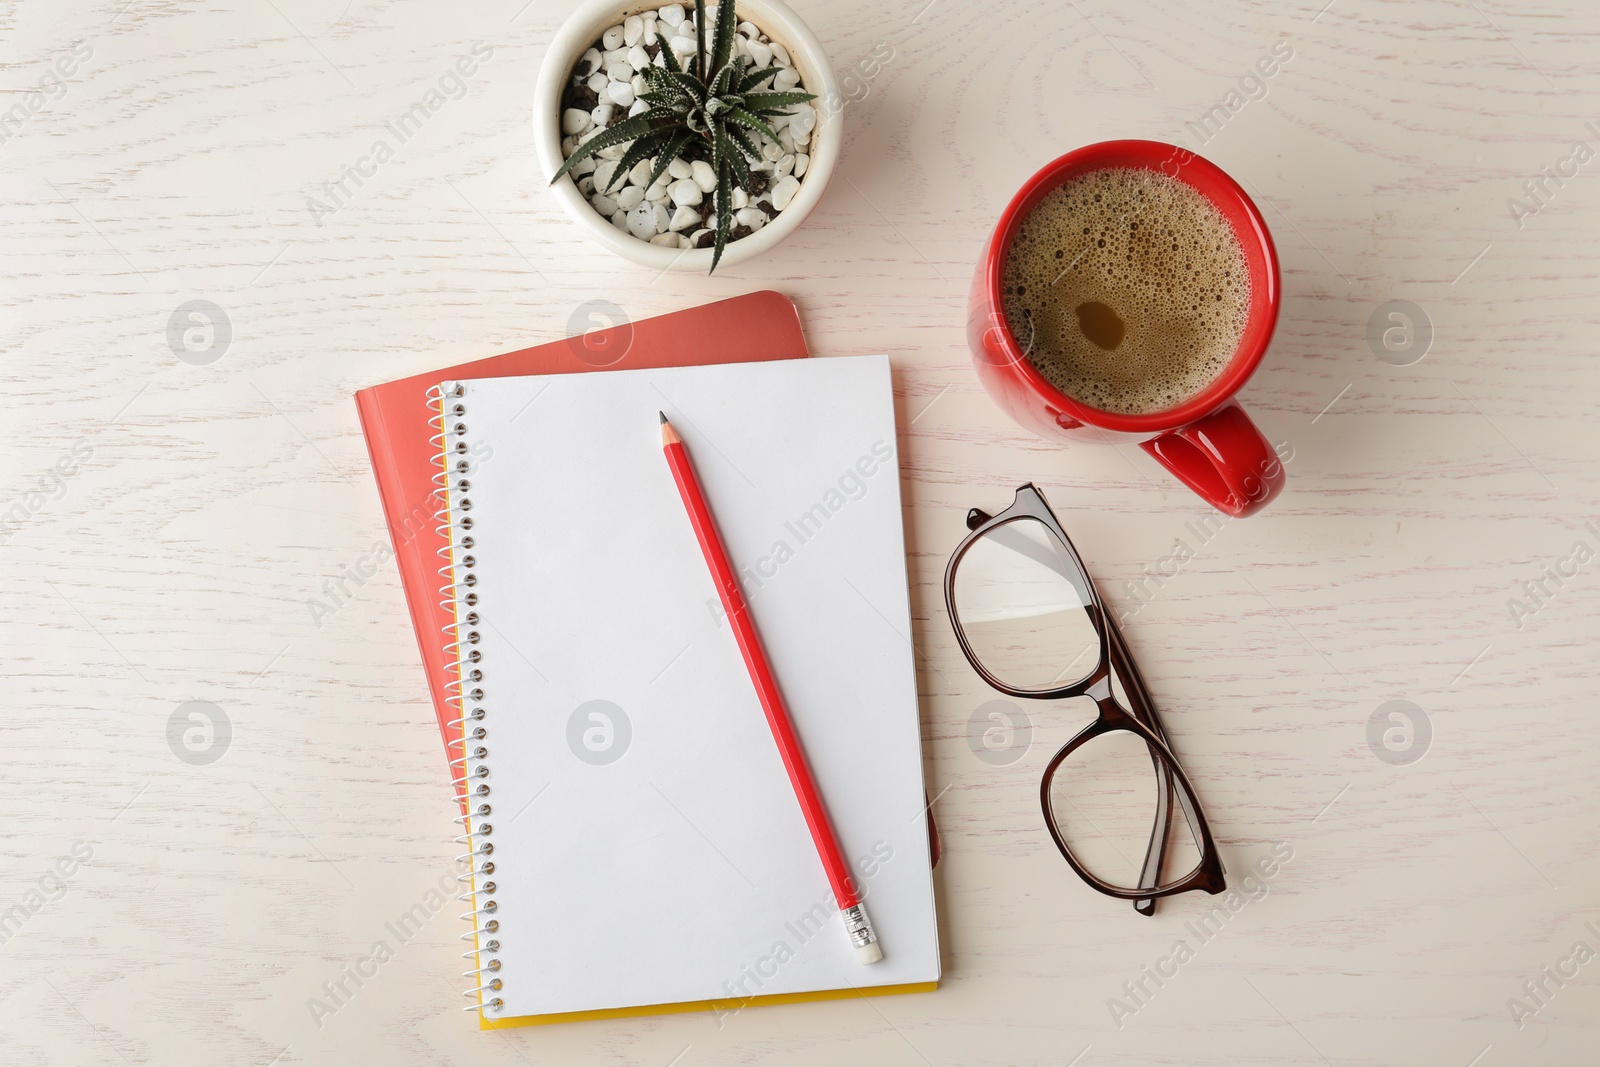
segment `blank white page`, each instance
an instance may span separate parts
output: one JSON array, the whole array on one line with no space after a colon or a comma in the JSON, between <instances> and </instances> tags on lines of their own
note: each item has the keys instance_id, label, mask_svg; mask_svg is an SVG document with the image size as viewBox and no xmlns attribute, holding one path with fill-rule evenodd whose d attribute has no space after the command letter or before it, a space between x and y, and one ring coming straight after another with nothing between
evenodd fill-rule
<instances>
[{"instance_id":1,"label":"blank white page","mask_svg":"<svg viewBox=\"0 0 1600 1067\"><path fill-rule=\"evenodd\" d=\"M502 1008L490 1018L933 981L939 968L889 364L885 355L468 381L462 384L470 462L470 504L490 776ZM886 959L870 966L858 962L661 449L658 410L684 437L846 856L854 865Z\"/></svg>"}]
</instances>

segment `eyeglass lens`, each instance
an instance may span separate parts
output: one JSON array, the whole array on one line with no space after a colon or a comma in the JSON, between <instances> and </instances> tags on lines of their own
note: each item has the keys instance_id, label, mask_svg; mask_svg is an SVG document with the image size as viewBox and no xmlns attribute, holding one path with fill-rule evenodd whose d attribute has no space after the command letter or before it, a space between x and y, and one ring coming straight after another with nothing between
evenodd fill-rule
<instances>
[{"instance_id":1,"label":"eyeglass lens","mask_svg":"<svg viewBox=\"0 0 1600 1067\"><path fill-rule=\"evenodd\" d=\"M1087 577L1049 526L1039 520L1025 517L1001 524L973 541L958 563L953 578L953 619L964 635L973 656L993 678L1016 690L1046 690L1072 685L1092 675L1100 664L1100 640L1088 607L1092 604Z\"/></svg>"},{"instance_id":2,"label":"eyeglass lens","mask_svg":"<svg viewBox=\"0 0 1600 1067\"><path fill-rule=\"evenodd\" d=\"M1198 832L1189 821L1178 798L1183 785L1174 776L1157 771L1163 765L1141 735L1125 730L1113 730L1095 736L1068 755L1056 768L1047 790L1048 812L1061 842L1084 869L1103 882L1124 889L1168 887L1188 877L1200 864L1202 851ZM1159 886L1140 886L1141 875L1149 848L1163 817L1170 820ZM1163 779L1171 782L1172 792L1167 794Z\"/></svg>"}]
</instances>

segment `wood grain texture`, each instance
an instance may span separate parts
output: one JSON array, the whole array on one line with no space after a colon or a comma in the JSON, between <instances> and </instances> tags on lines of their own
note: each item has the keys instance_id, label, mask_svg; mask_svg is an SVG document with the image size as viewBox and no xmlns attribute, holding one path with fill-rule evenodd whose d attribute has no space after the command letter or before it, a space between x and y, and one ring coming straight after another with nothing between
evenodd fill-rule
<instances>
[{"instance_id":1,"label":"wood grain texture","mask_svg":"<svg viewBox=\"0 0 1600 1067\"><path fill-rule=\"evenodd\" d=\"M1600 962L1557 985L1519 1029L1506 1003L1600 928L1596 634L1600 562L1584 567L1519 624L1507 604L1600 520L1600 465L1594 450L1600 162L1589 162L1519 223L1506 203L1580 141L1600 150L1600 14L1578 2L1341 0L1267 4L794 0L844 75L858 71L841 167L814 217L773 256L714 277L652 276L584 242L541 190L528 129L533 73L572 0L407 4L392 0L69 0L0 6L0 112L21 101L79 41L93 54L0 145L6 448L0 510L23 513L4 546L0 918L43 882L51 897L0 943L0 1044L5 1062L44 1064L804 1064L1567 1065L1592 1062L1600 1039ZM480 1034L461 1010L455 905L430 916L330 1017L307 1005L453 869L447 777L393 566L346 586L335 611L307 606L386 537L349 394L360 386L566 335L586 300L607 297L636 318L767 286L795 298L817 356L889 351L894 365L928 772L946 850L938 875L946 982L930 995ZM1167 558L1206 509L1136 448L1056 448L1005 422L971 375L963 334L966 284L983 239L1015 187L1047 160L1078 144L1128 135L1180 142L1221 164L1259 198L1284 260L1284 309L1272 351L1242 397L1270 439L1292 449L1287 492L1261 516L1225 523L1144 605L1127 585ZM1132 612L1128 634L1237 876L1280 841L1294 859L1118 1027L1108 1007L1214 903L1182 899L1148 920L1081 887L1051 848L1036 811L1039 769L1088 713L1070 705L1029 707L1033 743L1006 767L980 761L968 745L968 717L992 698L955 651L938 586L968 506L1000 506L1027 479L1043 485L1111 601ZM479 40L493 57L336 211L318 220L307 204ZM1401 368L1375 358L1367 322L1390 299L1423 307L1435 331L1426 359ZM1423 707L1434 731L1425 759L1394 767L1368 748L1367 720L1391 698ZM233 340L212 364L181 362L166 339L173 310L201 298L225 310ZM223 709L232 738L215 763L184 762L168 744L169 719L196 699ZM1190 130L1280 40L1295 56L1203 144ZM76 841L93 851L60 892L47 874ZM886 47L893 55L868 79L856 64Z\"/></svg>"}]
</instances>

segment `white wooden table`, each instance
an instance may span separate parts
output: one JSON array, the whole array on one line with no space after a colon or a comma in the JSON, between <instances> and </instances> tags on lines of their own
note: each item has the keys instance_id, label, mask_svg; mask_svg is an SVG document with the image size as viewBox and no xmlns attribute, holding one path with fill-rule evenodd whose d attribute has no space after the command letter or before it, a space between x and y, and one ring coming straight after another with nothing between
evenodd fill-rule
<instances>
[{"instance_id":1,"label":"white wooden table","mask_svg":"<svg viewBox=\"0 0 1600 1067\"><path fill-rule=\"evenodd\" d=\"M1595 631L1600 609L1600 465L1595 456L1600 166L1572 148L1600 149L1600 14L1578 2L1333 0L1273 4L796 0L842 73L892 51L849 106L842 167L813 219L773 256L714 276L651 276L579 240L532 167L529 100L544 46L571 0L402 3L397 0L37 0L4 5L0 225L5 337L3 691L0 882L0 1061L21 1064L960 1064L1576 1065L1600 1058L1600 964L1571 955L1578 941L1600 953ZM393 564L352 582L331 615L307 606L386 538L350 394L364 385L565 335L584 301L607 297L635 318L769 286L796 299L815 355L890 351L896 370L929 784L947 848L938 875L946 980L936 994L647 1019L481 1034L460 1006L455 909L431 918L335 1015L314 1021L306 1003L450 870L452 803ZM1197 148L1258 194L1285 263L1279 336L1243 398L1269 437L1293 450L1286 493L1263 515L1225 524L1201 547L1191 527L1207 510L1136 448L1055 448L1008 424L975 384L963 338L967 282L982 240L1014 188L1047 159L1082 143L1130 135ZM1079 885L1044 836L1034 799L1042 762L1086 717L1077 706L1031 707L1031 743L1002 766L974 755L967 720L992 697L954 651L937 583L968 506L999 506L1028 478L1044 486L1111 600L1133 609L1126 581L1166 569L1178 539L1199 550L1128 623L1131 640L1237 875L1277 846L1293 856L1207 941L1187 928L1212 902L1186 897L1147 920ZM306 205L478 40L493 57L336 211L319 219ZM221 307L231 332L201 364L177 358L167 324L195 299ZM1420 307L1433 333L1380 341L1390 300ZM1274 76L1230 91L1279 40L1295 54ZM219 708L229 725L183 738L192 700ZM1426 730L1381 717L1375 745L1368 724L1393 699L1420 708ZM1529 598L1545 567L1577 573Z\"/></svg>"}]
</instances>

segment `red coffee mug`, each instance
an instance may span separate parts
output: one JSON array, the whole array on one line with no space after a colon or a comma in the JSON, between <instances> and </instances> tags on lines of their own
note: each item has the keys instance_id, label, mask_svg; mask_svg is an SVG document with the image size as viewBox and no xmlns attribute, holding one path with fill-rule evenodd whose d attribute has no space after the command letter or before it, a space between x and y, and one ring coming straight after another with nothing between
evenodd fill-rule
<instances>
[{"instance_id":1,"label":"red coffee mug","mask_svg":"<svg viewBox=\"0 0 1600 1067\"><path fill-rule=\"evenodd\" d=\"M1233 397L1256 369L1268 346L1278 318L1280 280L1275 246L1260 212L1240 186L1214 164L1182 148L1151 141L1125 140L1091 144L1060 157L1030 178L1003 212L975 273L967 331L979 379L997 404L1017 421L1046 438L1098 441L1134 440L1181 481L1218 510L1235 517L1256 513L1282 490L1285 472L1278 456ZM1073 177L1109 167L1154 169L1189 185L1219 208L1235 229L1248 264L1251 292L1248 322L1232 360L1199 395L1167 411L1133 415L1100 411L1063 394L1035 369L1013 335L1002 309L1002 273L1011 244L1020 224L1046 194Z\"/></svg>"}]
</instances>

